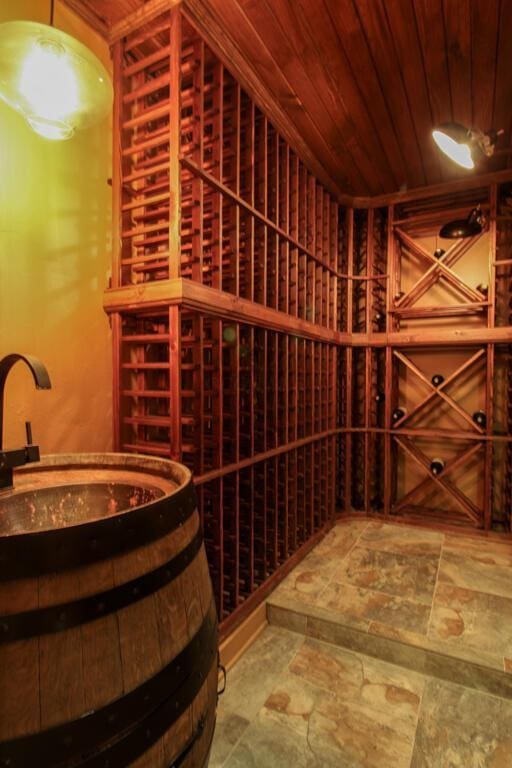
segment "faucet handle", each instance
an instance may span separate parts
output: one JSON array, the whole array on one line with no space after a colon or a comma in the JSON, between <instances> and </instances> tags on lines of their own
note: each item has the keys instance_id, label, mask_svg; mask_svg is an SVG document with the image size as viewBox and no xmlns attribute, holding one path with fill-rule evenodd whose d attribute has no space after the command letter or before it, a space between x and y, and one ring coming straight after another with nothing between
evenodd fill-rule
<instances>
[{"instance_id":1,"label":"faucet handle","mask_svg":"<svg viewBox=\"0 0 512 768\"><path fill-rule=\"evenodd\" d=\"M31 446L33 442L32 433L32 429L30 420L25 422L26 436L27 444Z\"/></svg>"}]
</instances>

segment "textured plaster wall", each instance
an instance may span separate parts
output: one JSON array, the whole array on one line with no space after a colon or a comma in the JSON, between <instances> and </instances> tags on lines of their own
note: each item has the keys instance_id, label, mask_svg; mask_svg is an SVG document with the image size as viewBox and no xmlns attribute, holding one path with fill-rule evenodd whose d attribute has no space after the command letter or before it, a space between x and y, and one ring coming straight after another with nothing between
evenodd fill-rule
<instances>
[{"instance_id":1,"label":"textured plaster wall","mask_svg":"<svg viewBox=\"0 0 512 768\"><path fill-rule=\"evenodd\" d=\"M107 180L111 173L111 126L107 120L66 142L47 142L30 130L21 117L0 101L0 357L11 352L33 353L46 364L53 384L52 391L36 391L28 369L19 362L12 371L6 384L4 446L9 447L24 443L24 421L32 420L34 439L45 453L68 451L100 451L112 449L111 344L109 322L102 309L102 294L108 279L110 265L111 193ZM107 45L69 11L56 3L55 25L85 42L108 66L109 56ZM0 4L0 22L23 19L48 23L50 2L39 0L3 0Z\"/></svg>"}]
</instances>

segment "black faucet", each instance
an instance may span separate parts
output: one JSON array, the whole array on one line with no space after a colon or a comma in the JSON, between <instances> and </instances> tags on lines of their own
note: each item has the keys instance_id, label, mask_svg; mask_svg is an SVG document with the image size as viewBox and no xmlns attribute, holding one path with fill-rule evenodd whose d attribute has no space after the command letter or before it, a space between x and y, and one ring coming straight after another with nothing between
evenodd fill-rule
<instances>
[{"instance_id":1,"label":"black faucet","mask_svg":"<svg viewBox=\"0 0 512 768\"><path fill-rule=\"evenodd\" d=\"M32 435L30 422L26 422L27 445L23 448L3 451L3 415L5 383L10 370L17 361L24 361L31 371L37 389L51 389L51 383L48 373L44 365L36 357L14 353L6 356L0 361L0 490L13 487L13 468L32 462L40 461L39 447L32 444Z\"/></svg>"}]
</instances>

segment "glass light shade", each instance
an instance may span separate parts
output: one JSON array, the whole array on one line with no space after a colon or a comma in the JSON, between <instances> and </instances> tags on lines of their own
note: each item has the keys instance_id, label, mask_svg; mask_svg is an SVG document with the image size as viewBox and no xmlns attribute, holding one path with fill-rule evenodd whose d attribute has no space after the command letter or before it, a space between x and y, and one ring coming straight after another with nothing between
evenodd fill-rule
<instances>
[{"instance_id":1,"label":"glass light shade","mask_svg":"<svg viewBox=\"0 0 512 768\"><path fill-rule=\"evenodd\" d=\"M451 130L442 128L437 129L432 132L434 140L443 153L459 165L470 170L474 168L474 162L472 156L470 143L471 137L466 130L461 127L462 131Z\"/></svg>"},{"instance_id":2,"label":"glass light shade","mask_svg":"<svg viewBox=\"0 0 512 768\"><path fill-rule=\"evenodd\" d=\"M22 114L34 131L47 139L60 140L71 138L76 131L94 124L106 116L112 106L113 90L109 74L97 57L84 45L76 39L56 28L34 22L13 21L0 24L0 98L17 111Z\"/></svg>"}]
</instances>

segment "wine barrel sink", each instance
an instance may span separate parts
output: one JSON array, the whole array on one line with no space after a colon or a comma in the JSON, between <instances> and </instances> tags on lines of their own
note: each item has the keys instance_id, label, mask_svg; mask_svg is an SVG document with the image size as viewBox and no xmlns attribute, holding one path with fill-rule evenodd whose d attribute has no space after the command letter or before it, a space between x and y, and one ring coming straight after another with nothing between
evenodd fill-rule
<instances>
[{"instance_id":1,"label":"wine barrel sink","mask_svg":"<svg viewBox=\"0 0 512 768\"><path fill-rule=\"evenodd\" d=\"M14 489L0 492L0 766L11 768L112 768L131 765L137 768L206 767L215 723L217 691L217 618L196 506L191 474L183 465L162 459L126 454L54 455L15 471Z\"/></svg>"}]
</instances>

